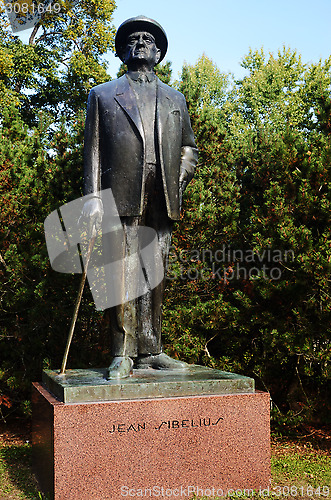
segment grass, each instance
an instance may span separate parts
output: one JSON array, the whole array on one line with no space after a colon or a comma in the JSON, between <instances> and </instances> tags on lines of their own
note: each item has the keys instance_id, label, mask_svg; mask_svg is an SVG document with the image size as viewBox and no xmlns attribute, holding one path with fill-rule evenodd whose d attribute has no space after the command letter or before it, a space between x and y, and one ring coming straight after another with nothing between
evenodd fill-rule
<instances>
[{"instance_id":1,"label":"grass","mask_svg":"<svg viewBox=\"0 0 331 500\"><path fill-rule=\"evenodd\" d=\"M304 457L300 453L294 452L294 454L277 457L273 457L273 463L274 481L289 484L291 480L292 482L298 485L304 485L308 484L316 488L322 484L331 486L331 458L326 456L317 454L314 449L309 449Z\"/></svg>"},{"instance_id":2,"label":"grass","mask_svg":"<svg viewBox=\"0 0 331 500\"><path fill-rule=\"evenodd\" d=\"M17 444L11 445L0 445L0 500L33 499L43 499L42 495L39 491L36 480L32 472L31 463L31 445L27 444Z\"/></svg>"},{"instance_id":3,"label":"grass","mask_svg":"<svg viewBox=\"0 0 331 500\"><path fill-rule=\"evenodd\" d=\"M264 498L271 497L275 500L279 499L314 500L331 500L331 459L328 449L331 439L330 435L325 433L317 439L299 439L291 440L283 438L273 439L272 444L272 483L268 491L264 491ZM26 500L30 499L37 500L46 499L40 491L31 467L32 453L32 446L27 440L29 433L28 429L23 430L17 427L0 433L0 500ZM231 495L232 499L253 499L253 494L249 497L242 495ZM261 499L258 491L254 493L254 498ZM199 500L207 500L207 497L199 497Z\"/></svg>"}]
</instances>

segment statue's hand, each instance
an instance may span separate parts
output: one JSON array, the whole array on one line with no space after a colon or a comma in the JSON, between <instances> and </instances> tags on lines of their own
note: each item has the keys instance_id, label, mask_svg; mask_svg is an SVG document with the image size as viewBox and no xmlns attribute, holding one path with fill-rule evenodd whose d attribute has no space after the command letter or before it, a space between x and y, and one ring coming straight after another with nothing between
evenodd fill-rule
<instances>
[{"instance_id":1,"label":"statue's hand","mask_svg":"<svg viewBox=\"0 0 331 500\"><path fill-rule=\"evenodd\" d=\"M183 194L190 180L189 175L186 169L182 166L180 171L179 182L179 186L181 194Z\"/></svg>"},{"instance_id":2,"label":"statue's hand","mask_svg":"<svg viewBox=\"0 0 331 500\"><path fill-rule=\"evenodd\" d=\"M94 197L96 198L92 198L85 203L83 207L81 216L78 222L79 224L82 218L84 220L87 222L88 236L91 237L94 235L95 230L97 231L101 228L102 218L104 213L103 206L102 202L100 198Z\"/></svg>"},{"instance_id":3,"label":"statue's hand","mask_svg":"<svg viewBox=\"0 0 331 500\"><path fill-rule=\"evenodd\" d=\"M179 181L179 188L180 204L180 208L182 205L182 201L183 195L188 183L187 174L186 170L183 169L180 174Z\"/></svg>"},{"instance_id":4,"label":"statue's hand","mask_svg":"<svg viewBox=\"0 0 331 500\"><path fill-rule=\"evenodd\" d=\"M179 185L180 193L183 194L187 186L187 184L188 184L186 179L184 179L179 181Z\"/></svg>"}]
</instances>

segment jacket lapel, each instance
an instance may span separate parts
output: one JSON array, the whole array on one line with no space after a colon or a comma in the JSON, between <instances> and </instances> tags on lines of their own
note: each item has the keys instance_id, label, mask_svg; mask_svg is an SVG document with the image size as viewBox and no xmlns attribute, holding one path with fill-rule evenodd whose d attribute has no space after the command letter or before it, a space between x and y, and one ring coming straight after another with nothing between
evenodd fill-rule
<instances>
[{"instance_id":1,"label":"jacket lapel","mask_svg":"<svg viewBox=\"0 0 331 500\"><path fill-rule=\"evenodd\" d=\"M157 84L157 118L158 138L161 145L163 134L163 130L167 122L168 116L171 110L172 104L171 100L168 95L166 90L163 88L162 84L158 79Z\"/></svg>"},{"instance_id":2,"label":"jacket lapel","mask_svg":"<svg viewBox=\"0 0 331 500\"><path fill-rule=\"evenodd\" d=\"M125 112L132 120L144 141L144 133L143 126L137 103L136 98L126 76L123 76L120 80L115 97L115 99ZM166 87L162 85L159 79L157 79L157 105L156 118L159 142L161 148L163 133L169 114L173 108L172 101L168 95Z\"/></svg>"},{"instance_id":3,"label":"jacket lapel","mask_svg":"<svg viewBox=\"0 0 331 500\"><path fill-rule=\"evenodd\" d=\"M126 76L124 76L123 79L118 87L116 94L114 98L133 122L138 130L143 140L144 140L144 134L143 127L139 111L137 104L136 98Z\"/></svg>"}]
</instances>

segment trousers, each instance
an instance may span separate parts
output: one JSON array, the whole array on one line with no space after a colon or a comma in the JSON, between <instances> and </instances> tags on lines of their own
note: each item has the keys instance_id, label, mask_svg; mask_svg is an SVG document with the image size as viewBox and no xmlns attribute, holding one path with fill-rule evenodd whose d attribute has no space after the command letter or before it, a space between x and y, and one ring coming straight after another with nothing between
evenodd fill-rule
<instances>
[{"instance_id":1,"label":"trousers","mask_svg":"<svg viewBox=\"0 0 331 500\"><path fill-rule=\"evenodd\" d=\"M139 242L134 229L143 226L151 228L156 232L158 248L160 252L164 271L164 279L154 288L149 288L146 294L108 309L105 313L108 317L111 342L111 356L125 356L136 357L140 355L159 354L162 349L161 337L162 323L162 305L165 286L165 277L168 257L170 249L173 225L173 221L168 217L163 187L160 165L156 164L145 164L144 169L144 201L141 215L130 217L121 217L124 234L124 242L122 252L123 269L122 274L123 283L118 286L135 287L138 278L137 270L128 257L139 256Z\"/></svg>"}]
</instances>

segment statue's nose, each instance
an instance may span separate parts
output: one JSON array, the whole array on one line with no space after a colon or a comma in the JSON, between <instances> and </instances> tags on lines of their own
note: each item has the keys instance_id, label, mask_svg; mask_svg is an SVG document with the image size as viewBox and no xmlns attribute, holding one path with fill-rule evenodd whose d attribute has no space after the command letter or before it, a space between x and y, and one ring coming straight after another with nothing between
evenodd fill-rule
<instances>
[{"instance_id":1,"label":"statue's nose","mask_svg":"<svg viewBox=\"0 0 331 500\"><path fill-rule=\"evenodd\" d=\"M137 45L145 45L145 40L144 40L142 35L140 35L138 41L137 40Z\"/></svg>"}]
</instances>

